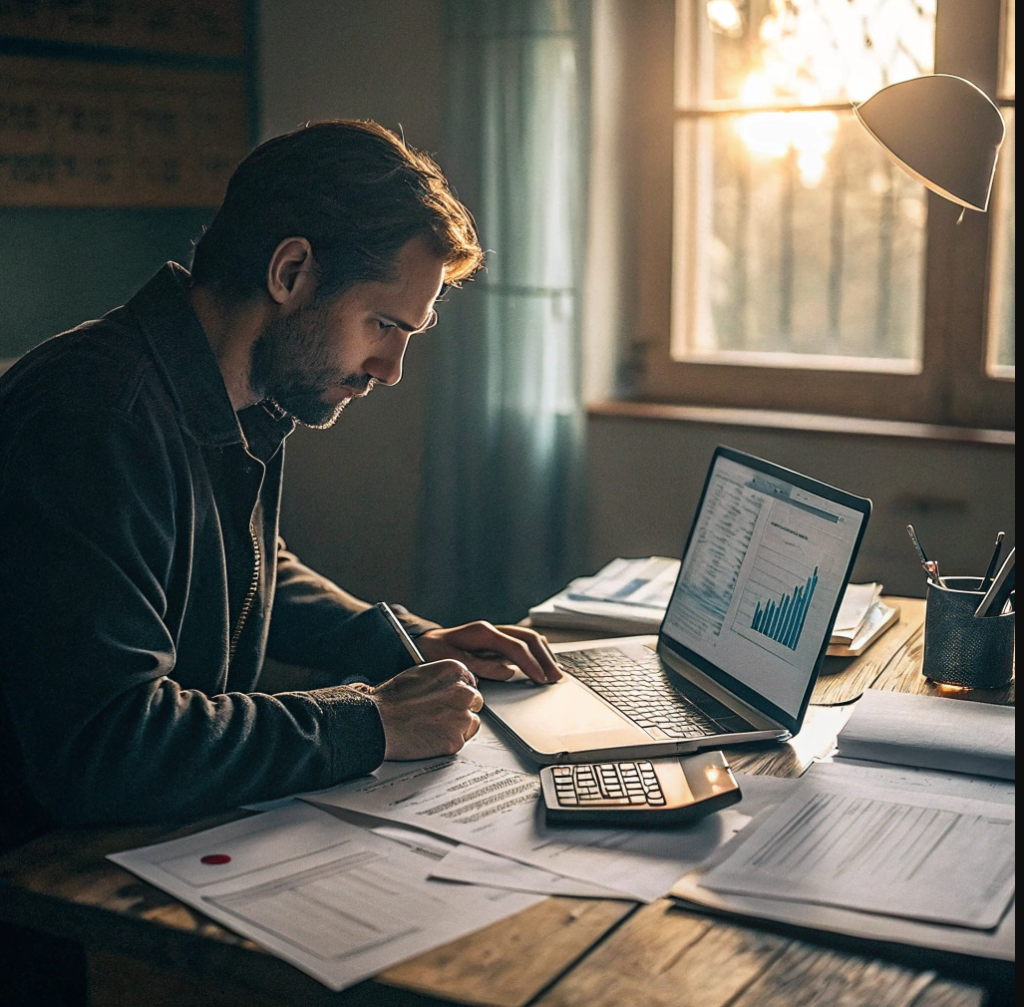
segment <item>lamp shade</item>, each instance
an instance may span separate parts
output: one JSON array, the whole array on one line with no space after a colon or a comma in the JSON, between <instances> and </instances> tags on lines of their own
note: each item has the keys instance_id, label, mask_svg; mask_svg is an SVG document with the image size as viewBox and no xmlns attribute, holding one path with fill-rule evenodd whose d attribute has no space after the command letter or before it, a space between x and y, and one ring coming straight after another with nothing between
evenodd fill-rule
<instances>
[{"instance_id":1,"label":"lamp shade","mask_svg":"<svg viewBox=\"0 0 1024 1007\"><path fill-rule=\"evenodd\" d=\"M949 75L928 75L893 84L881 90L854 109L861 123L893 160L913 177L935 192L962 206L983 212L987 210L998 152L1005 133L1005 126L998 108L980 89L965 79Z\"/></svg>"}]
</instances>

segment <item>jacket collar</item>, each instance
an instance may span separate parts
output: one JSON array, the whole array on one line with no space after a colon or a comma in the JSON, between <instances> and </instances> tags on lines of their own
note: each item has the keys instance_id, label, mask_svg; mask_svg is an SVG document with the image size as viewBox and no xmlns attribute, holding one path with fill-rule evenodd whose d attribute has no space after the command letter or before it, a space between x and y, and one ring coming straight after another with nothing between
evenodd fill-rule
<instances>
[{"instance_id":1,"label":"jacket collar","mask_svg":"<svg viewBox=\"0 0 1024 1007\"><path fill-rule=\"evenodd\" d=\"M247 437L233 408L212 348L187 296L190 273L176 262L167 262L132 298L127 305L139 322L155 359L191 433L200 442L216 447L238 444L248 446ZM246 429L250 437L257 433L262 442L260 454L265 454L267 440L281 442L294 430L295 422L289 415L261 408L246 411Z\"/></svg>"}]
</instances>

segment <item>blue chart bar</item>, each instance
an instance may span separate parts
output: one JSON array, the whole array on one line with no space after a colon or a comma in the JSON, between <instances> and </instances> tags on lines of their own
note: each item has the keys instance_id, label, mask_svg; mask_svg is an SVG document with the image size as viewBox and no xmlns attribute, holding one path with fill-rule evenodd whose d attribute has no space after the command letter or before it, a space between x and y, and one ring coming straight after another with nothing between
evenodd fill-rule
<instances>
[{"instance_id":1,"label":"blue chart bar","mask_svg":"<svg viewBox=\"0 0 1024 1007\"><path fill-rule=\"evenodd\" d=\"M751 623L752 629L790 649L795 651L798 646L807 611L818 580L818 569L816 566L813 573L807 580L805 585L796 587L791 595L787 595L778 601L770 600L763 605L758 601Z\"/></svg>"}]
</instances>

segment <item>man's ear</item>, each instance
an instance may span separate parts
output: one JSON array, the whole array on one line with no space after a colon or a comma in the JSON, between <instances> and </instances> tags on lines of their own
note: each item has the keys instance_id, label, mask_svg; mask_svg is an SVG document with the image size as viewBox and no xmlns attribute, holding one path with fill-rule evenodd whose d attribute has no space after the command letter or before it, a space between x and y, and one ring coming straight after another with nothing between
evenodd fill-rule
<instances>
[{"instance_id":1,"label":"man's ear","mask_svg":"<svg viewBox=\"0 0 1024 1007\"><path fill-rule=\"evenodd\" d=\"M315 266L311 246L307 239L300 237L289 237L279 243L270 259L267 275L267 291L272 300L282 306L299 305L306 301L316 287Z\"/></svg>"}]
</instances>

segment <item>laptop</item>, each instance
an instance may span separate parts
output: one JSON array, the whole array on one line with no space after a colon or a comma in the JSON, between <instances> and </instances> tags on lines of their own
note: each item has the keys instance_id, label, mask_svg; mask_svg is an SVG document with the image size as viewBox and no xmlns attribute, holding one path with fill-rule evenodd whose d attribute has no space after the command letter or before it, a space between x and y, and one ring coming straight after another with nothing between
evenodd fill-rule
<instances>
[{"instance_id":1,"label":"laptop","mask_svg":"<svg viewBox=\"0 0 1024 1007\"><path fill-rule=\"evenodd\" d=\"M489 721L529 758L541 764L663 757L752 741L788 738L799 731L871 511L870 501L731 448L719 447L714 453L684 551L677 580L658 635L558 645L553 648L567 674L556 684L539 687L520 675L507 682L479 681Z\"/></svg>"}]
</instances>

